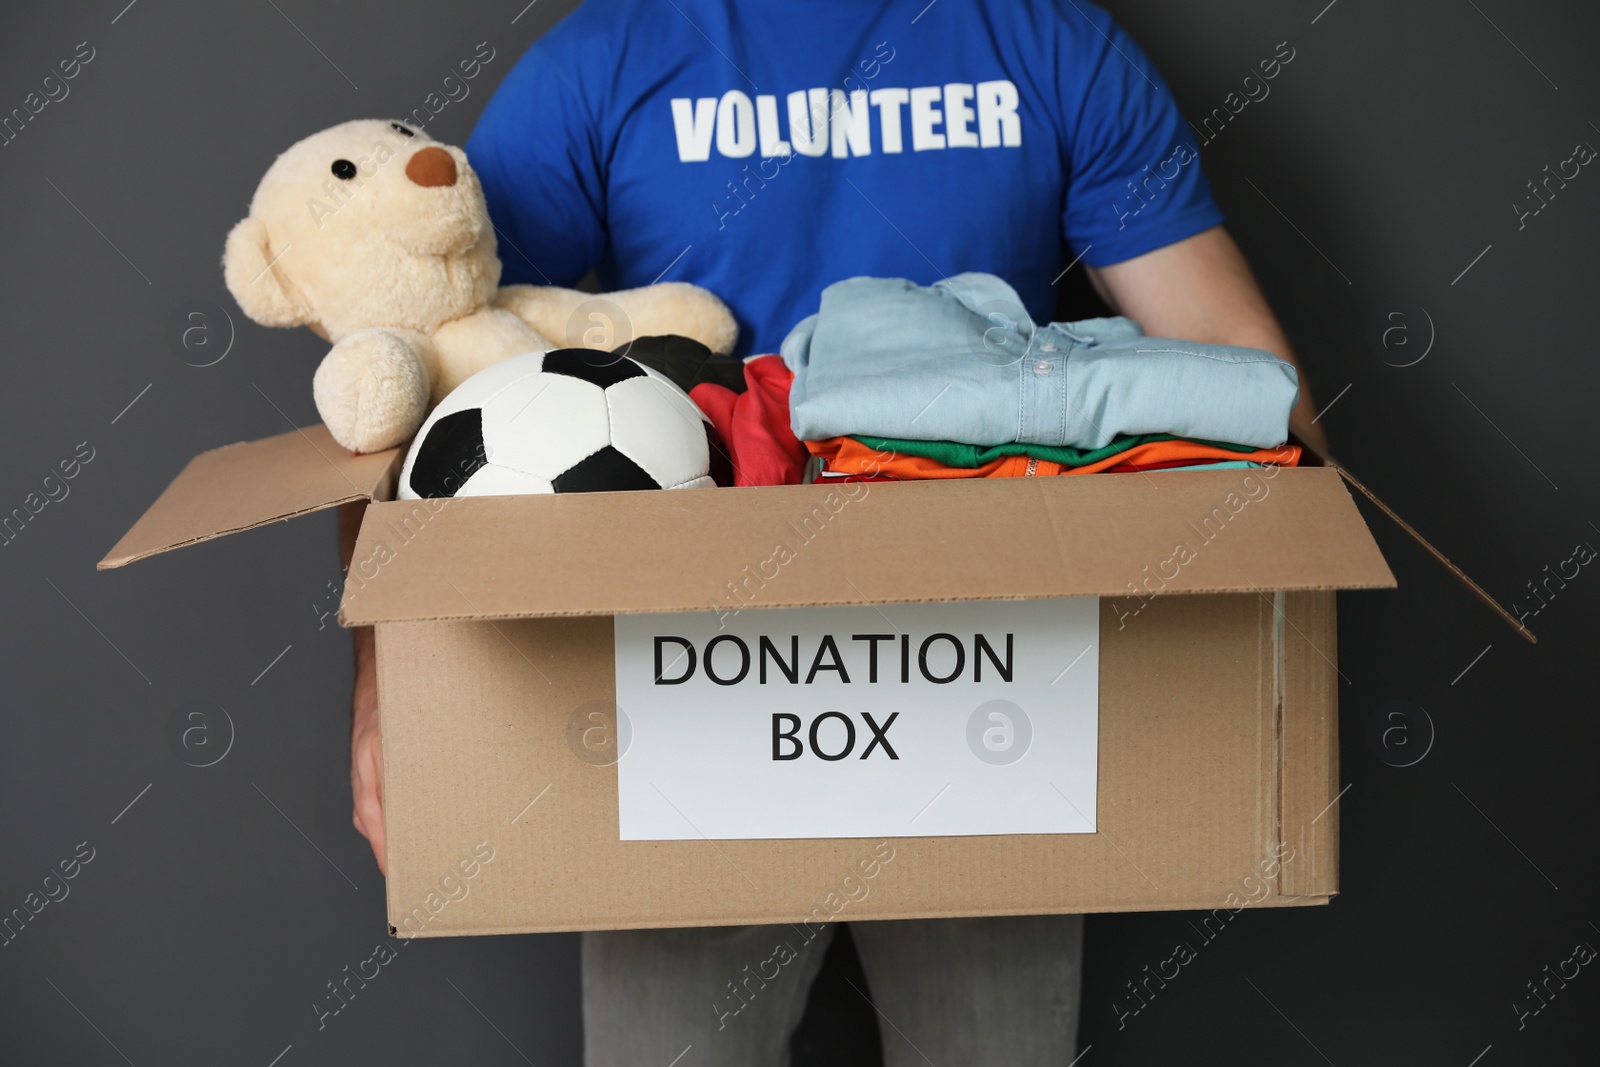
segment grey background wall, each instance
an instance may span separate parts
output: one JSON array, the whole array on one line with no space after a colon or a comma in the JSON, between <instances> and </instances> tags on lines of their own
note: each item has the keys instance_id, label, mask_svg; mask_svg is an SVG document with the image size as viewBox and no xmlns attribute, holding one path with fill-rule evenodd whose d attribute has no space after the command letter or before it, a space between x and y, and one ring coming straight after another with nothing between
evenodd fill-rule
<instances>
[{"instance_id":1,"label":"grey background wall","mask_svg":"<svg viewBox=\"0 0 1600 1067\"><path fill-rule=\"evenodd\" d=\"M203 546L106 575L92 565L195 451L315 421L309 377L324 347L309 331L270 331L244 321L220 283L220 244L275 153L336 120L410 112L483 40L497 57L431 131L458 144L516 55L572 5L561 0L343 5L108 0L9 8L0 24L0 111L10 111L85 40L94 58L0 155L7 385L0 399L0 512L21 504L63 460L93 458L0 552L4 733L0 745L0 912L20 906L60 861L94 850L69 889L0 949L0 1059L7 1063L577 1063L580 1056L576 939L568 935L417 942L320 1031L310 1004L383 933L382 882L348 815L349 636L317 615L338 568L331 514ZM1503 600L1538 606L1526 589L1600 537L1588 433L1599 376L1592 342L1600 179L1586 170L1518 226L1527 183L1600 136L1593 49L1600 11L1574 2L1165 0L1113 7L1160 64L1192 119L1208 113L1284 40L1295 60L1203 150L1216 193L1310 369L1338 455ZM1341 597L1343 894L1328 908L1242 914L1135 1015L1125 985L1197 937L1186 914L1095 917L1089 927L1082 1037L1087 1065L1247 1059L1285 1064L1593 1063L1600 978L1589 969L1530 993L1583 943L1600 945L1594 648L1600 582L1591 565L1548 589L1526 645L1376 516L1371 519L1401 589ZM854 963L839 949L814 994L796 1062L872 1062L873 1015L842 980ZM239 332L226 359L202 368L169 341L170 322L200 299L232 310ZM214 766L177 742L195 700L226 711L206 719Z\"/></svg>"}]
</instances>

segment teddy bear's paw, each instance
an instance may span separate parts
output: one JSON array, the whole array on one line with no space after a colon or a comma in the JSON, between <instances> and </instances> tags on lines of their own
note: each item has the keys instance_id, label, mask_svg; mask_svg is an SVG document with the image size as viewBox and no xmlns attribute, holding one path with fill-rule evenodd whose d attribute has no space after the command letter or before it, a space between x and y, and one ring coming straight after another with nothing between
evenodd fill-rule
<instances>
[{"instance_id":1,"label":"teddy bear's paw","mask_svg":"<svg viewBox=\"0 0 1600 1067\"><path fill-rule=\"evenodd\" d=\"M383 329L368 329L353 333L336 344L324 358L313 378L313 393L318 410L334 439L351 451L365 453L382 451L402 444L414 434L428 414L429 383L420 359L404 338Z\"/></svg>"}]
</instances>

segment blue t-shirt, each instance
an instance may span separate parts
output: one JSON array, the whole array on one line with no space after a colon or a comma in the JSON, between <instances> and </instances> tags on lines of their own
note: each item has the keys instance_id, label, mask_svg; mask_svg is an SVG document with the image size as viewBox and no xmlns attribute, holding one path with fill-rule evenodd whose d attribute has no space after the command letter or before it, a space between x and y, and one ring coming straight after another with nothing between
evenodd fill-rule
<instances>
[{"instance_id":1,"label":"blue t-shirt","mask_svg":"<svg viewBox=\"0 0 1600 1067\"><path fill-rule=\"evenodd\" d=\"M1082 0L939 0L929 5L849 0L590 0L532 45L495 91L466 147L499 233L504 282L571 286L592 267L609 290L679 279L702 285L729 303L741 329L738 354L775 351L791 327L816 309L824 286L854 275L905 277L922 284L965 271L992 272L1013 284L1035 321L1051 318L1054 283L1072 256L1095 267L1128 259L1213 227L1222 220L1197 161L1195 140L1161 79L1139 47L1102 10Z\"/></svg>"}]
</instances>

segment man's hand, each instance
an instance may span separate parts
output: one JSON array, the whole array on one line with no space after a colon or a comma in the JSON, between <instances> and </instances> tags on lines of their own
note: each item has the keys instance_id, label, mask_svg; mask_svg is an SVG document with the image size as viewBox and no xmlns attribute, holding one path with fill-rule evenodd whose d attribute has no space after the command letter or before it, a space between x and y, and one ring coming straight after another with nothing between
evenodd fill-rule
<instances>
[{"instance_id":1,"label":"man's hand","mask_svg":"<svg viewBox=\"0 0 1600 1067\"><path fill-rule=\"evenodd\" d=\"M1288 341L1235 242L1220 225L1186 239L1120 263L1087 270L1094 287L1115 311L1140 323L1147 335L1263 349L1295 365L1300 372L1299 400L1290 418L1291 429L1302 441L1326 454L1327 443L1308 384Z\"/></svg>"},{"instance_id":2,"label":"man's hand","mask_svg":"<svg viewBox=\"0 0 1600 1067\"><path fill-rule=\"evenodd\" d=\"M373 650L373 631L369 626L354 630L356 646L356 679L352 698L351 781L354 802L353 821L355 828L369 840L380 872L386 874L384 825L382 807L381 764L381 745L378 720L376 674Z\"/></svg>"},{"instance_id":3,"label":"man's hand","mask_svg":"<svg viewBox=\"0 0 1600 1067\"><path fill-rule=\"evenodd\" d=\"M371 626L352 629L355 653L355 679L352 698L351 741L351 776L354 827L370 842L380 872L386 874L385 848L381 780L381 746L379 732L374 630ZM342 564L347 571L366 504L362 502L340 507L339 523Z\"/></svg>"}]
</instances>

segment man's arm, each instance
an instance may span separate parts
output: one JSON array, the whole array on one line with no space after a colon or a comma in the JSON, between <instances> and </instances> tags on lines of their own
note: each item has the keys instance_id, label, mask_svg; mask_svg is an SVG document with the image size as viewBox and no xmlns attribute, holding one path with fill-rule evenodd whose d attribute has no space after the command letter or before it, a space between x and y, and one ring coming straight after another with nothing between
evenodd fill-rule
<instances>
[{"instance_id":1,"label":"man's arm","mask_svg":"<svg viewBox=\"0 0 1600 1067\"><path fill-rule=\"evenodd\" d=\"M1087 270L1095 288L1116 312L1140 323L1147 335L1259 348L1300 367L1290 345L1238 247L1224 228L1218 225L1193 236L1125 261ZM1297 437L1325 453L1328 447L1321 426L1312 421L1318 414L1302 369L1298 403L1289 420Z\"/></svg>"}]
</instances>

